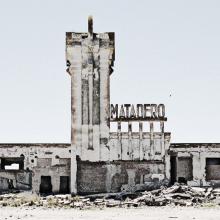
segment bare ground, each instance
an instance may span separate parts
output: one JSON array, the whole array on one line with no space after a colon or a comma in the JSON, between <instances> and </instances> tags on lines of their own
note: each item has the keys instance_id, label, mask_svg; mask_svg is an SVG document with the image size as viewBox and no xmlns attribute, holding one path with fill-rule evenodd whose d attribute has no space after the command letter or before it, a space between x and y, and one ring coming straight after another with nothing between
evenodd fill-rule
<instances>
[{"instance_id":1,"label":"bare ground","mask_svg":"<svg viewBox=\"0 0 220 220\"><path fill-rule=\"evenodd\" d=\"M220 220L220 207L202 207L198 208L188 207L152 207L130 208L111 208L83 210L73 209L55 208L33 207L0 207L0 220L16 220L20 219L29 220L74 220L78 219L81 220L140 220L170 220L174 219L183 220Z\"/></svg>"}]
</instances>

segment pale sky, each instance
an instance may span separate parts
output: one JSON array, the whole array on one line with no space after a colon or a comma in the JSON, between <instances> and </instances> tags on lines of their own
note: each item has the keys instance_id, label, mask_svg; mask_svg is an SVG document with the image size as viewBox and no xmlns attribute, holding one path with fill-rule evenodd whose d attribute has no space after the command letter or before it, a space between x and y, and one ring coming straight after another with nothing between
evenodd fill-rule
<instances>
[{"instance_id":1,"label":"pale sky","mask_svg":"<svg viewBox=\"0 0 220 220\"><path fill-rule=\"evenodd\" d=\"M168 120L164 130L172 133L171 142L220 142L220 19L220 0L214 0L114 0L79 0L18 0L0 0L0 139L0 143L15 142L70 142L70 76L66 73L65 52L65 32L71 31L82 32L87 32L87 15L93 15L94 21L94 32L115 32L116 38L116 56L114 72L111 78L111 103L119 104L130 103L165 103Z\"/></svg>"}]
</instances>

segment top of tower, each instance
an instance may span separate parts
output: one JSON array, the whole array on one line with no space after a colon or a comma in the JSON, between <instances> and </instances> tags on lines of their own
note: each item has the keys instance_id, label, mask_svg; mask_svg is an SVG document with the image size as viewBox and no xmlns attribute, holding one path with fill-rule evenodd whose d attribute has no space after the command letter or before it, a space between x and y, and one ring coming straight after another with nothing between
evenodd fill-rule
<instances>
[{"instance_id":1,"label":"top of tower","mask_svg":"<svg viewBox=\"0 0 220 220\"><path fill-rule=\"evenodd\" d=\"M77 52L73 51L73 48L77 48L80 46L84 48L89 47L89 49L93 48L95 52L93 53L99 53L100 49L100 48L109 50L109 54L108 59L110 60L109 64L110 68L109 73L110 75L113 71L113 69L115 57L115 36L114 32L94 33L93 30L93 17L89 15L88 20L88 32L66 32L66 55L67 67L68 67L67 71L69 74L69 68L73 62L73 54L74 52L74 57L76 53L81 54L80 50ZM96 49L99 48L98 50Z\"/></svg>"},{"instance_id":2,"label":"top of tower","mask_svg":"<svg viewBox=\"0 0 220 220\"><path fill-rule=\"evenodd\" d=\"M88 32L91 37L93 34L93 17L90 15L88 18Z\"/></svg>"}]
</instances>

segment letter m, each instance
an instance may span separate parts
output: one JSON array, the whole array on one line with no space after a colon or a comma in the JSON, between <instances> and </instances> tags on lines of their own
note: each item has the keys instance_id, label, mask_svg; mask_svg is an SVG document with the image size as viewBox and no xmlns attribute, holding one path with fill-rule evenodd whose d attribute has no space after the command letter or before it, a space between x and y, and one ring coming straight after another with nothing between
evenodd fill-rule
<instances>
[{"instance_id":1,"label":"letter m","mask_svg":"<svg viewBox=\"0 0 220 220\"><path fill-rule=\"evenodd\" d=\"M117 119L118 117L118 104L115 105L115 107L112 103L111 105L111 119Z\"/></svg>"}]
</instances>

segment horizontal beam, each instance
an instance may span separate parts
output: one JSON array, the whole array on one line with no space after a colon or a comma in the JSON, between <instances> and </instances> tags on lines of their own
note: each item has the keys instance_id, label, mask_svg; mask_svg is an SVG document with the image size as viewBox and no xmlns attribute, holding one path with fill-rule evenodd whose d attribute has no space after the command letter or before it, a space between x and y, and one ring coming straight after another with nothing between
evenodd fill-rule
<instances>
[{"instance_id":1,"label":"horizontal beam","mask_svg":"<svg viewBox=\"0 0 220 220\"><path fill-rule=\"evenodd\" d=\"M110 122L131 122L129 121L136 122L144 121L149 122L162 122L167 121L167 120L166 116L165 118L116 118L112 119L111 117Z\"/></svg>"}]
</instances>

